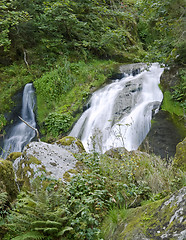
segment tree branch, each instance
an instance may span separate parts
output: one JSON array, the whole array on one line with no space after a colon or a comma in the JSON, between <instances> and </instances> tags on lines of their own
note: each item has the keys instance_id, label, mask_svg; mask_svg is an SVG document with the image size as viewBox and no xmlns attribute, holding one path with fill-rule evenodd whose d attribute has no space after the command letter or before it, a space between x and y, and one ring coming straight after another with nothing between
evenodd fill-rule
<instances>
[{"instance_id":1,"label":"tree branch","mask_svg":"<svg viewBox=\"0 0 186 240\"><path fill-rule=\"evenodd\" d=\"M37 137L40 142L40 140L39 131L35 128L33 127L19 116L18 116L20 120L26 124L27 126L36 131Z\"/></svg>"}]
</instances>

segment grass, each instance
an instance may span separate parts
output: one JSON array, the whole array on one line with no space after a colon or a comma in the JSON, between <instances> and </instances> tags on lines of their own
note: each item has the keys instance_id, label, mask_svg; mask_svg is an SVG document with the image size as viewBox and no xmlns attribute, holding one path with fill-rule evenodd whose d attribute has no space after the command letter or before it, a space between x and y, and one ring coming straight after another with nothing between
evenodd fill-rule
<instances>
[{"instance_id":1,"label":"grass","mask_svg":"<svg viewBox=\"0 0 186 240\"><path fill-rule=\"evenodd\" d=\"M107 236L112 236L116 230L119 224L125 220L127 216L128 211L124 208L118 209L120 208L114 208L109 211L102 224L101 231L102 229L102 235L103 239L106 239Z\"/></svg>"},{"instance_id":2,"label":"grass","mask_svg":"<svg viewBox=\"0 0 186 240\"><path fill-rule=\"evenodd\" d=\"M25 64L21 61L5 67L0 67L0 113L2 114L6 113L11 110L14 105L14 101L12 99L13 96L25 86L25 84L29 83L34 81L35 76L39 74L38 68L37 67L33 65L31 69L31 73L30 70L29 72Z\"/></svg>"},{"instance_id":3,"label":"grass","mask_svg":"<svg viewBox=\"0 0 186 240\"><path fill-rule=\"evenodd\" d=\"M169 91L165 91L167 92L164 92L164 97L162 107L161 105L162 110L170 112L172 114L176 114L178 116L184 116L184 111L182 107L181 107L179 103L172 100L171 93Z\"/></svg>"}]
</instances>

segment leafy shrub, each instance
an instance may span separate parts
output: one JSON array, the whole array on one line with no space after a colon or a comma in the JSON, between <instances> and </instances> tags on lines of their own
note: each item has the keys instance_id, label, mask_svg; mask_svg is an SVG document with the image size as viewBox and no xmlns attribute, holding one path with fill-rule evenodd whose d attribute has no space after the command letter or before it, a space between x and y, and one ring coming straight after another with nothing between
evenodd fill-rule
<instances>
[{"instance_id":1,"label":"leafy shrub","mask_svg":"<svg viewBox=\"0 0 186 240\"><path fill-rule=\"evenodd\" d=\"M75 79L71 73L70 66L70 62L65 59L61 64L61 66L57 66L55 69L45 74L40 78L34 81L34 85L36 89L36 92L39 96L40 94L45 101L45 102L49 103L55 100L56 102L60 98L62 94L64 94L71 89L75 82Z\"/></svg>"},{"instance_id":2,"label":"leafy shrub","mask_svg":"<svg viewBox=\"0 0 186 240\"><path fill-rule=\"evenodd\" d=\"M66 133L69 129L72 123L72 119L73 119L70 113L63 113L65 114L56 113L54 112L49 114L45 121L45 126L48 132L52 134L52 136L56 137L62 133Z\"/></svg>"},{"instance_id":3,"label":"leafy shrub","mask_svg":"<svg viewBox=\"0 0 186 240\"><path fill-rule=\"evenodd\" d=\"M174 86L176 87L173 87L172 98L174 100L181 103L180 104L185 110L186 108L186 70L184 69L183 68L180 72L180 79L179 83Z\"/></svg>"},{"instance_id":4,"label":"leafy shrub","mask_svg":"<svg viewBox=\"0 0 186 240\"><path fill-rule=\"evenodd\" d=\"M0 132L2 130L5 125L6 125L7 121L3 114L0 114Z\"/></svg>"}]
</instances>

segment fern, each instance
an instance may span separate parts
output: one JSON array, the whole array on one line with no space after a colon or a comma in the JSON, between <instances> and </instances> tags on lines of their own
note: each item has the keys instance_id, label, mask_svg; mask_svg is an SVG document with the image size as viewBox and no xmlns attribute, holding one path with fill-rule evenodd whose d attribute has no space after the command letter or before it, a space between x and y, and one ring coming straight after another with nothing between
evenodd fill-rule
<instances>
[{"instance_id":1,"label":"fern","mask_svg":"<svg viewBox=\"0 0 186 240\"><path fill-rule=\"evenodd\" d=\"M1 194L0 192L0 220L2 219L7 215L8 211L7 211L10 206L10 204L8 198L8 194L6 192L2 192Z\"/></svg>"},{"instance_id":2,"label":"fern","mask_svg":"<svg viewBox=\"0 0 186 240\"><path fill-rule=\"evenodd\" d=\"M46 226L49 227L55 227L59 229L61 227L61 223L56 222L48 220L46 222Z\"/></svg>"},{"instance_id":3,"label":"fern","mask_svg":"<svg viewBox=\"0 0 186 240\"><path fill-rule=\"evenodd\" d=\"M26 233L13 238L11 239L14 240L40 240L44 239L46 240L46 236L42 235L44 234L37 231L29 231L31 232L26 232Z\"/></svg>"},{"instance_id":4,"label":"fern","mask_svg":"<svg viewBox=\"0 0 186 240\"><path fill-rule=\"evenodd\" d=\"M0 209L3 209L6 205L6 204L8 201L8 196L7 192L3 192L1 193L0 194Z\"/></svg>"},{"instance_id":5,"label":"fern","mask_svg":"<svg viewBox=\"0 0 186 240\"><path fill-rule=\"evenodd\" d=\"M56 235L59 231L59 229L57 228L52 227L54 228L45 228L44 230L44 234L49 235L56 236Z\"/></svg>"},{"instance_id":6,"label":"fern","mask_svg":"<svg viewBox=\"0 0 186 240\"><path fill-rule=\"evenodd\" d=\"M68 231L72 231L74 229L71 227L67 227L69 226L66 227L57 234L57 236L63 236L65 232L66 233Z\"/></svg>"}]
</instances>

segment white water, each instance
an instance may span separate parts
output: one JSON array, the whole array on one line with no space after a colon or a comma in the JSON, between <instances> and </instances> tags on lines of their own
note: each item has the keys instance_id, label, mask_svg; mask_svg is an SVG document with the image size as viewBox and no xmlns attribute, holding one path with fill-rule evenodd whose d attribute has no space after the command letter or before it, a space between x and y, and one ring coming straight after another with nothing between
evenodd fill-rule
<instances>
[{"instance_id":1,"label":"white water","mask_svg":"<svg viewBox=\"0 0 186 240\"><path fill-rule=\"evenodd\" d=\"M35 135L35 131L29 127L24 123L20 120L17 124L10 129L5 137L2 155L2 156L5 160L9 153L14 152L21 152L24 146L32 140ZM33 127L37 126L36 125L34 112L33 111L35 103L34 93L34 89L32 84L30 83L26 84L23 93L22 102L22 106L21 117L26 121Z\"/></svg>"},{"instance_id":2,"label":"white water","mask_svg":"<svg viewBox=\"0 0 186 240\"><path fill-rule=\"evenodd\" d=\"M157 112L163 98L163 95L158 86L163 69L157 64L153 64L148 71L146 70L135 76L124 77L119 82L118 80L95 92L90 100L90 108L84 112L76 124L69 135L80 138L86 150L90 151L93 149L100 152L104 152L113 147L124 147L129 151L137 149L144 139L149 131L151 126L152 112L153 111ZM126 89L126 84L130 83L134 84L140 81L142 82L142 87L140 91L138 91L137 104L132 98L131 103L131 109L129 113L123 113L118 122L113 124L114 120L113 111L119 94Z\"/></svg>"}]
</instances>

